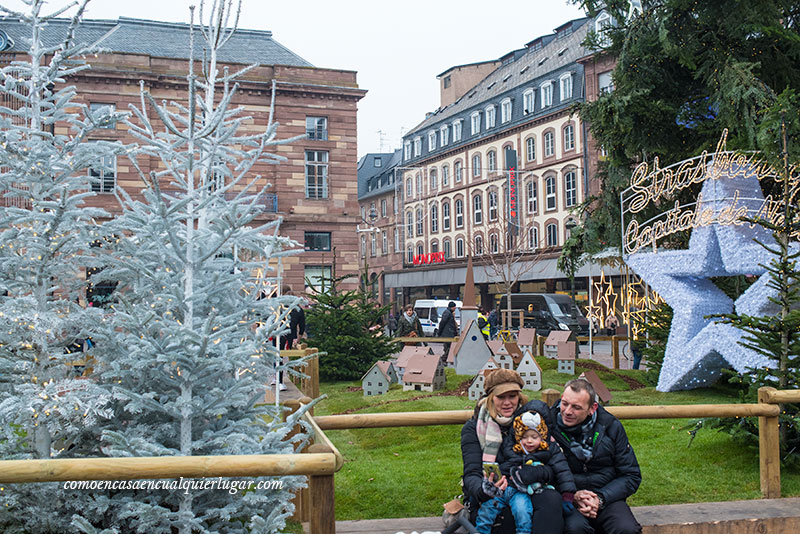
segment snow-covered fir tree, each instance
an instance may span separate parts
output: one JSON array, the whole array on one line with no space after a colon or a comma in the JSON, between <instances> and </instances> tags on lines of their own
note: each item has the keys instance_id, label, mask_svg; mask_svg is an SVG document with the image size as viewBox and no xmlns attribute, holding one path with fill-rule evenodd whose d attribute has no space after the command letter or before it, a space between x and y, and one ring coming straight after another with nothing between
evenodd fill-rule
<instances>
[{"instance_id":1,"label":"snow-covered fir tree","mask_svg":"<svg viewBox=\"0 0 800 534\"><path fill-rule=\"evenodd\" d=\"M123 212L105 227L100 249L106 254L104 268L92 278L117 283L103 327L93 336L100 361L95 371L112 390L114 415L102 432L103 453L114 456L217 455L291 453L298 438L287 439L296 417L283 424L277 407L262 402L278 356L272 339L284 328L289 307L298 303L296 297L270 297L253 274L273 267L278 258L297 251L296 244L278 234L279 221L257 224L267 184L253 170L258 162L276 163L283 159L269 151L280 142L272 115L275 89L268 123L261 133L240 133L242 124L253 120L232 103L237 90L236 79L252 67L233 73L219 67L216 54L234 32L239 8L230 0L212 1L207 18L200 3L200 25L191 33L204 41L201 72L195 72L195 62L188 61L187 96L185 102L157 102L143 87L140 105L134 107L127 125L140 144L128 154L143 183L143 199L117 189ZM272 532L280 530L291 511L291 492L301 487L303 477L282 477L283 490L258 490L234 494L216 489L181 492L123 491L96 496L94 503L74 524L89 532L123 526L126 531L148 533L221 533ZM160 162L155 171L145 172L144 159Z\"/></svg>"},{"instance_id":2,"label":"snow-covered fir tree","mask_svg":"<svg viewBox=\"0 0 800 534\"><path fill-rule=\"evenodd\" d=\"M80 3L70 20L49 28L46 23L64 11L45 14L42 0L29 0L27 13L15 13L4 9L6 15L23 21L31 32L16 44L18 49L28 46L29 54L0 69L0 456L4 459L44 459L90 454L97 441L97 422L109 413L110 394L95 382L79 377L86 362L81 348L91 326L100 320L100 311L79 304L85 288L84 270L93 263L89 253L94 219L104 212L84 206L93 189L90 167L100 158L121 148L117 144L86 141L90 132L119 118L107 109L95 113L75 102L75 88L67 84L69 77L89 67L79 57L95 50L95 46L78 43L74 33L87 2ZM4 532L61 532L73 512L82 508L87 495L64 496L56 483L7 485L0 492L0 528Z\"/></svg>"}]
</instances>

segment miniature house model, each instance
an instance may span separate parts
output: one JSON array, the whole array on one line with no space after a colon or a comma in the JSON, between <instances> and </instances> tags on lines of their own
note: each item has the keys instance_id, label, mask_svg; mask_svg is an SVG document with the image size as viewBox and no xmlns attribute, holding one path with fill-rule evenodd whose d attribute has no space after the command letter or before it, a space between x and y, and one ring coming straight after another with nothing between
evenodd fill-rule
<instances>
[{"instance_id":1,"label":"miniature house model","mask_svg":"<svg viewBox=\"0 0 800 534\"><path fill-rule=\"evenodd\" d=\"M484 394L484 383L486 374L499 367L493 358L490 358L479 371L468 390L468 396L470 400L477 400Z\"/></svg>"},{"instance_id":2,"label":"miniature house model","mask_svg":"<svg viewBox=\"0 0 800 534\"><path fill-rule=\"evenodd\" d=\"M403 390L407 391L411 390L431 392L435 390L442 389L445 385L446 380L445 378L444 367L439 356L431 354L415 354L409 360L403 376Z\"/></svg>"},{"instance_id":3,"label":"miniature house model","mask_svg":"<svg viewBox=\"0 0 800 534\"><path fill-rule=\"evenodd\" d=\"M528 353L532 356L536 356L537 346L536 330L532 328L521 328L517 335L517 344L523 353Z\"/></svg>"},{"instance_id":4,"label":"miniature house model","mask_svg":"<svg viewBox=\"0 0 800 534\"><path fill-rule=\"evenodd\" d=\"M530 354L526 352L522 358L516 370L520 375L525 385L523 389L527 390L538 391L542 389L542 372L541 368L534 358Z\"/></svg>"},{"instance_id":5,"label":"miniature house model","mask_svg":"<svg viewBox=\"0 0 800 534\"><path fill-rule=\"evenodd\" d=\"M387 392L391 384L398 382L398 376L392 363L388 361L377 361L367 372L361 379L364 396L371 396L383 394Z\"/></svg>"},{"instance_id":6,"label":"miniature house model","mask_svg":"<svg viewBox=\"0 0 800 534\"><path fill-rule=\"evenodd\" d=\"M565 373L574 375L575 371L575 341L566 341L568 342L563 342L558 345L558 354L557 352L558 365L557 369L559 373Z\"/></svg>"},{"instance_id":7,"label":"miniature house model","mask_svg":"<svg viewBox=\"0 0 800 534\"><path fill-rule=\"evenodd\" d=\"M456 374L463 375L475 375L483 366L492 355L492 354L475 321L469 321L463 329L458 342L451 347L451 352L454 358Z\"/></svg>"},{"instance_id":8,"label":"miniature house model","mask_svg":"<svg viewBox=\"0 0 800 534\"><path fill-rule=\"evenodd\" d=\"M433 354L432 348L426 347L405 346L398 355L393 364L396 373L398 377L398 383L403 384L403 376L409 360L415 355L420 354Z\"/></svg>"},{"instance_id":9,"label":"miniature house model","mask_svg":"<svg viewBox=\"0 0 800 534\"><path fill-rule=\"evenodd\" d=\"M555 330L550 332L544 344L543 352L545 356L552 359L557 357L559 352L557 347L562 343L575 340L574 334L570 331L565 331Z\"/></svg>"}]
</instances>

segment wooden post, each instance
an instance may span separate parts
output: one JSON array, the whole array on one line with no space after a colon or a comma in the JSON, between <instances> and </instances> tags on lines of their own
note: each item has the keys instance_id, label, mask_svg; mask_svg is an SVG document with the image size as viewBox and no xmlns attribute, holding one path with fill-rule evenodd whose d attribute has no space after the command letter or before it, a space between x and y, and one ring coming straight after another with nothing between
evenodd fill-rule
<instances>
[{"instance_id":1,"label":"wooden post","mask_svg":"<svg viewBox=\"0 0 800 534\"><path fill-rule=\"evenodd\" d=\"M544 356L544 351L543 349L546 338L543 336L539 336L537 333L536 337L537 341L537 352L538 350L537 356Z\"/></svg>"},{"instance_id":2,"label":"wooden post","mask_svg":"<svg viewBox=\"0 0 800 534\"><path fill-rule=\"evenodd\" d=\"M613 334L612 339L612 351L613 369L617 370L621 367L619 367L619 336Z\"/></svg>"},{"instance_id":3,"label":"wooden post","mask_svg":"<svg viewBox=\"0 0 800 534\"><path fill-rule=\"evenodd\" d=\"M760 485L763 498L781 498L779 425L778 416L771 417L759 417L759 446L760 468ZM777 390L771 387L761 387L758 391L758 403L768 403L771 395Z\"/></svg>"},{"instance_id":4,"label":"wooden post","mask_svg":"<svg viewBox=\"0 0 800 534\"><path fill-rule=\"evenodd\" d=\"M524 311L520 310L519 313L519 325L518 329L520 329L524 328Z\"/></svg>"},{"instance_id":5,"label":"wooden post","mask_svg":"<svg viewBox=\"0 0 800 534\"><path fill-rule=\"evenodd\" d=\"M557 401L560 399L561 395L557 390L553 389L546 389L541 392L542 399L548 406L552 406Z\"/></svg>"},{"instance_id":6,"label":"wooden post","mask_svg":"<svg viewBox=\"0 0 800 534\"><path fill-rule=\"evenodd\" d=\"M313 475L309 477L310 515L310 534L335 534L335 496L334 475ZM309 452L332 452L330 448L323 444L314 444L309 447Z\"/></svg>"}]
</instances>

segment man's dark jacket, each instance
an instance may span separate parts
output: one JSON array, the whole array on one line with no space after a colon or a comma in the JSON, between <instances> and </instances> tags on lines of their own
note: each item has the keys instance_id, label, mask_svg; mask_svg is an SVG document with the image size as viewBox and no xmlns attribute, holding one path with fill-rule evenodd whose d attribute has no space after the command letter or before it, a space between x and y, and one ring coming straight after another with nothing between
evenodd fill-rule
<instances>
[{"instance_id":1,"label":"man's dark jacket","mask_svg":"<svg viewBox=\"0 0 800 534\"><path fill-rule=\"evenodd\" d=\"M551 434L561 447L574 477L577 490L586 489L601 495L606 504L625 499L635 493L641 482L641 472L636 457L621 423L601 406L597 409L597 419L593 430L594 440L591 459L587 462L580 461L570 449L571 438L556 425L560 404L560 400L552 408L550 414Z\"/></svg>"},{"instance_id":2,"label":"man's dark jacket","mask_svg":"<svg viewBox=\"0 0 800 534\"><path fill-rule=\"evenodd\" d=\"M455 337L457 334L457 327L454 315L450 308L446 308L442 314L439 326L439 337Z\"/></svg>"}]
</instances>

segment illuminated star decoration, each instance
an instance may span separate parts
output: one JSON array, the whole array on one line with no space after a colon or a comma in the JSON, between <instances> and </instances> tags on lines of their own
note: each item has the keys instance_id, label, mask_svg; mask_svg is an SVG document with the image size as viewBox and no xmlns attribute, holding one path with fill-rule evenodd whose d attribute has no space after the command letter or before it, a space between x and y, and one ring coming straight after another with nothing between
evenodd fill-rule
<instances>
[{"instance_id":1,"label":"illuminated star decoration","mask_svg":"<svg viewBox=\"0 0 800 534\"><path fill-rule=\"evenodd\" d=\"M600 280L593 283L597 296L596 300L598 304L590 304L589 309L590 318L596 316L600 328L604 327L606 317L615 313L618 295L614 291L613 285L611 279L606 281L604 271L601 271Z\"/></svg>"},{"instance_id":2,"label":"illuminated star decoration","mask_svg":"<svg viewBox=\"0 0 800 534\"><path fill-rule=\"evenodd\" d=\"M732 367L741 374L750 368L769 366L767 358L739 344L744 332L730 325L717 323L707 315L731 313L734 309L739 313L762 316L776 312L777 307L767 299L775 293L768 286L769 276L760 264L768 264L772 256L754 241L754 237L769 245L775 241L763 227L747 224L722 226L715 224L693 228L688 249L632 254L626 258L627 264L657 292L673 309L674 313L662 368L657 387L660 392L703 387L717 381L723 368ZM712 209L716 213L729 206L737 189L741 198L737 204L755 210L763 203L763 195L756 175L752 171L733 178L723 175L716 179L709 177L703 184L701 209ZM733 303L711 280L712 276L761 275L759 279Z\"/></svg>"}]
</instances>

